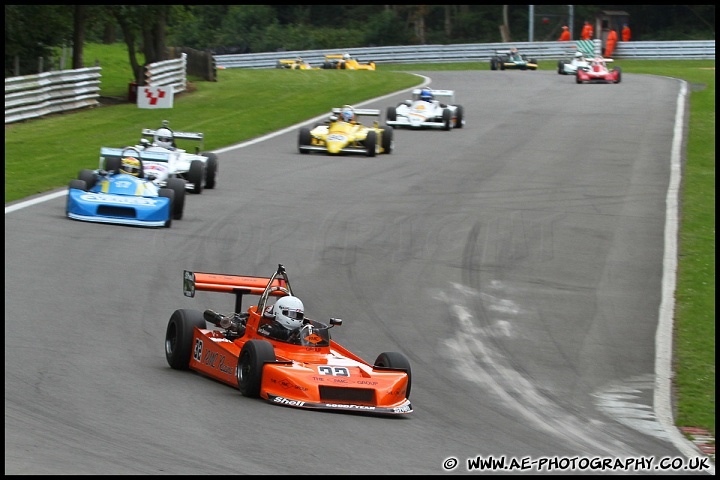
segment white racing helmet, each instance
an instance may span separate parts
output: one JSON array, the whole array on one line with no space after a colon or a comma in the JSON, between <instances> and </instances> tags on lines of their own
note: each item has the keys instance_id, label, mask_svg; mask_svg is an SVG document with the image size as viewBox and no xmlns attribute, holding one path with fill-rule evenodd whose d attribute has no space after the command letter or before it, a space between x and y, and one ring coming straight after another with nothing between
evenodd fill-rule
<instances>
[{"instance_id":1,"label":"white racing helmet","mask_svg":"<svg viewBox=\"0 0 720 480\"><path fill-rule=\"evenodd\" d=\"M171 148L173 145L173 134L171 130L165 127L158 129L155 133L154 138L154 142L156 146L167 148Z\"/></svg>"},{"instance_id":2,"label":"white racing helmet","mask_svg":"<svg viewBox=\"0 0 720 480\"><path fill-rule=\"evenodd\" d=\"M583 57L583 53L581 52L576 52L574 56L577 58L579 58Z\"/></svg>"},{"instance_id":3,"label":"white racing helmet","mask_svg":"<svg viewBox=\"0 0 720 480\"><path fill-rule=\"evenodd\" d=\"M274 305L273 310L275 316L275 320L285 327L291 329L297 328L303 325L304 315L304 306L302 302L299 298L292 296L286 296L279 299Z\"/></svg>"}]
</instances>

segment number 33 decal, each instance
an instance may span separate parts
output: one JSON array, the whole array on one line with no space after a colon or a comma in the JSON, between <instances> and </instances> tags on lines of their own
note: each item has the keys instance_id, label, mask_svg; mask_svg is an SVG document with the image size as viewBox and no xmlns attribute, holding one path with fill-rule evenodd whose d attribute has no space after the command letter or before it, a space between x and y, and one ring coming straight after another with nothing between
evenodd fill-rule
<instances>
[{"instance_id":1,"label":"number 33 decal","mask_svg":"<svg viewBox=\"0 0 720 480\"><path fill-rule=\"evenodd\" d=\"M349 371L344 367L318 366L318 372L323 375L328 375L348 377L350 376Z\"/></svg>"}]
</instances>

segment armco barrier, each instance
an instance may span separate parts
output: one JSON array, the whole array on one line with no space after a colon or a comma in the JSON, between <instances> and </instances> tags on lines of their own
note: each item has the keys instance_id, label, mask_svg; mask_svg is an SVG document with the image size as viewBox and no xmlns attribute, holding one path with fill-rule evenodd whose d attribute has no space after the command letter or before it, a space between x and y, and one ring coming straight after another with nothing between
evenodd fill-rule
<instances>
[{"instance_id":1,"label":"armco barrier","mask_svg":"<svg viewBox=\"0 0 720 480\"><path fill-rule=\"evenodd\" d=\"M64 70L19 77L5 78L5 120L6 124L55 113L99 105L100 89L101 67L94 67L72 70ZM150 64L144 67L144 80L146 86L172 86L174 93L186 91L186 77L187 55L183 52L179 58ZM128 96L129 100L131 96L130 90Z\"/></svg>"},{"instance_id":2,"label":"armco barrier","mask_svg":"<svg viewBox=\"0 0 720 480\"><path fill-rule=\"evenodd\" d=\"M497 50L506 50L513 46L539 61L555 61L564 56L575 42L519 42L513 43L396 46L324 50L275 52L250 54L217 55L213 57L216 68L275 68L279 59L302 57L308 63L318 66L322 65L326 54L345 52L363 61L373 61L378 64L389 63L439 63L462 62L488 62ZM5 79L5 124L54 113L97 105L100 87L100 67L75 70L66 70L22 77L13 77ZM676 60L715 60L715 40L710 40L686 41L618 42L613 59ZM187 82L187 53L182 53L180 58L159 62L146 66L144 79L147 86L173 86L175 93L185 91ZM596 51L600 52L600 40L595 40Z\"/></svg>"},{"instance_id":3,"label":"armco barrier","mask_svg":"<svg viewBox=\"0 0 720 480\"><path fill-rule=\"evenodd\" d=\"M42 116L54 113L97 105L100 91L100 67L48 72L35 75L5 78L5 124Z\"/></svg>"},{"instance_id":4,"label":"armco barrier","mask_svg":"<svg viewBox=\"0 0 720 480\"><path fill-rule=\"evenodd\" d=\"M495 55L497 50L507 50L512 47L516 47L522 52L541 61L556 61L565 56L568 50L575 42L527 42L441 45L422 45L337 49L220 55L214 57L218 68L275 68L279 59L290 59L299 57L314 66L321 66L326 54L348 53L363 62L372 61L377 64L390 63L442 63L465 62L487 62ZM700 41L618 42L612 59L683 60L715 59L715 40ZM599 40L595 40L596 52L603 52Z\"/></svg>"}]
</instances>

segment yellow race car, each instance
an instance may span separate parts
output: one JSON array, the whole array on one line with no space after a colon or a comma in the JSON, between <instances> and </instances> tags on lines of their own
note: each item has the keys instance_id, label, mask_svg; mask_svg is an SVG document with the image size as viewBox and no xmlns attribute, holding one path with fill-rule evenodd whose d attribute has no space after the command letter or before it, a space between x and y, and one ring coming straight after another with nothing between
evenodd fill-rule
<instances>
[{"instance_id":1,"label":"yellow race car","mask_svg":"<svg viewBox=\"0 0 720 480\"><path fill-rule=\"evenodd\" d=\"M323 152L331 155L354 154L362 154L369 157L374 157L378 154L390 154L394 148L393 133L393 128L388 125L381 127L378 121L374 121L372 126L366 126L361 124L358 119L359 116L380 116L380 111L375 109L356 109L348 104L340 108L333 108L331 114L326 123L317 125L313 128L303 127L299 130L298 143L298 149L301 154L307 154L314 151Z\"/></svg>"},{"instance_id":2,"label":"yellow race car","mask_svg":"<svg viewBox=\"0 0 720 480\"><path fill-rule=\"evenodd\" d=\"M277 61L276 68L283 69L289 69L312 70L316 70L321 68L319 67L312 67L309 63L305 62L302 58L298 57L297 59L281 59Z\"/></svg>"},{"instance_id":3,"label":"yellow race car","mask_svg":"<svg viewBox=\"0 0 720 480\"><path fill-rule=\"evenodd\" d=\"M343 54L331 54L325 55L325 60L322 67L324 69L338 69L361 70L376 70L376 64L372 61L363 63L352 57L347 53Z\"/></svg>"}]
</instances>

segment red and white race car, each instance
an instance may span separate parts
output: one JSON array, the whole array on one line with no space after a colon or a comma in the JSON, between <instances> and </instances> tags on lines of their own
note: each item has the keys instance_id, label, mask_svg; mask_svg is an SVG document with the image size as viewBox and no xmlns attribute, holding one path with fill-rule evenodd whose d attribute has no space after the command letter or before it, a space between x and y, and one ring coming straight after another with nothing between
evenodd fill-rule
<instances>
[{"instance_id":1,"label":"red and white race car","mask_svg":"<svg viewBox=\"0 0 720 480\"><path fill-rule=\"evenodd\" d=\"M618 66L610 70L607 65L608 62L612 62L612 59L605 59L602 57L598 56L593 58L588 59L588 68L578 68L576 72L576 83L620 83L621 79L621 68Z\"/></svg>"}]
</instances>

